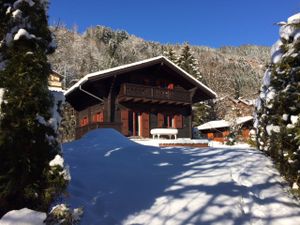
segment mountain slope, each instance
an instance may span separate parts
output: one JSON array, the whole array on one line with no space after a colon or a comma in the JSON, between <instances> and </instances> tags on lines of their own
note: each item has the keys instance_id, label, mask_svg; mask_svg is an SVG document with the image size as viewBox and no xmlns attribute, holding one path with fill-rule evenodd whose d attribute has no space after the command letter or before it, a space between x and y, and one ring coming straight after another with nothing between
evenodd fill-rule
<instances>
[{"instance_id":1,"label":"mountain slope","mask_svg":"<svg viewBox=\"0 0 300 225\"><path fill-rule=\"evenodd\" d=\"M164 45L156 42L146 41L133 35L128 34L126 31L115 31L109 28L101 26L97 26L87 29L82 35L75 30L69 30L63 27L59 27L53 30L56 36L58 48L55 54L49 59L54 69L60 73L66 76L66 85L69 86L72 80L80 78L88 73L149 58L160 55L168 48L172 47L178 56L180 52L182 45ZM259 85L263 72L264 66L267 61L269 53L269 47L264 47L247 45L238 47L224 47L216 49L203 46L191 46L195 57L199 63L199 72L203 77L206 84L221 96L226 95L234 95L238 88L241 96L254 97L258 91Z\"/></svg>"}]
</instances>

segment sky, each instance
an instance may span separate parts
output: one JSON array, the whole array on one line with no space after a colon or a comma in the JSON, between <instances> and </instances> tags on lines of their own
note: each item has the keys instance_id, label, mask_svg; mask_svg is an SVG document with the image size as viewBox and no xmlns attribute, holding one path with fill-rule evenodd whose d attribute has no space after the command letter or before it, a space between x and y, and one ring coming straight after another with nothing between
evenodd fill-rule
<instances>
[{"instance_id":1,"label":"sky","mask_svg":"<svg viewBox=\"0 0 300 225\"><path fill-rule=\"evenodd\" d=\"M153 41L168 44L179 44L187 42L193 45L198 45L218 48L224 46L237 46L251 44L266 46L271 46L278 38L278 27L275 23L281 21L286 21L288 17L296 13L300 12L300 0L146 0L50 0L49 23L52 25L63 24L70 28L77 26L79 32L83 32L91 26L102 25L113 29L124 30L131 34L142 38L148 41Z\"/></svg>"}]
</instances>

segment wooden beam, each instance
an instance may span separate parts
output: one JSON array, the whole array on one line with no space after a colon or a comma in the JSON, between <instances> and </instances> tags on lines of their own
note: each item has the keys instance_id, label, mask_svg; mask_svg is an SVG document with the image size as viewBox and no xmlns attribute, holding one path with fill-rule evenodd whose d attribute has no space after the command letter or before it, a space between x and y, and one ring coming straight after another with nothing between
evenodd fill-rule
<instances>
[{"instance_id":1,"label":"wooden beam","mask_svg":"<svg viewBox=\"0 0 300 225\"><path fill-rule=\"evenodd\" d=\"M140 98L133 98L132 101L135 102L139 102L143 100Z\"/></svg>"}]
</instances>

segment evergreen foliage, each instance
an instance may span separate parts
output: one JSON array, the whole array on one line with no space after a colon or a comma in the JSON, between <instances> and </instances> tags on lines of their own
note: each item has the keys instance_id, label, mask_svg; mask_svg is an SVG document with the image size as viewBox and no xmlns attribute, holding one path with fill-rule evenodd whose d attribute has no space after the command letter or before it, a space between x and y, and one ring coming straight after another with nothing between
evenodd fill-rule
<instances>
[{"instance_id":1,"label":"evergreen foliage","mask_svg":"<svg viewBox=\"0 0 300 225\"><path fill-rule=\"evenodd\" d=\"M232 145L237 144L235 143L239 141L239 133L240 135L242 125L241 124L237 124L236 118L235 118L229 122L231 122L231 124L230 128L229 133L226 138L225 143L227 145Z\"/></svg>"},{"instance_id":2,"label":"evergreen foliage","mask_svg":"<svg viewBox=\"0 0 300 225\"><path fill-rule=\"evenodd\" d=\"M194 56L190 47L188 43L185 43L182 48L179 56L177 60L176 59L176 64L187 72L193 76L198 80L203 82L204 81L201 75L200 74L197 60ZM209 105L208 102L202 102L198 104L196 104L193 108L193 126L197 126L207 121L213 117L210 113L212 112L212 104ZM170 51L169 53L169 57L171 57L172 53Z\"/></svg>"},{"instance_id":3,"label":"evergreen foliage","mask_svg":"<svg viewBox=\"0 0 300 225\"><path fill-rule=\"evenodd\" d=\"M166 57L171 61L176 64L177 63L177 59L178 55L177 57L176 53L172 47L173 46L167 46L165 51L163 53L164 56Z\"/></svg>"},{"instance_id":4,"label":"evergreen foliage","mask_svg":"<svg viewBox=\"0 0 300 225\"><path fill-rule=\"evenodd\" d=\"M46 55L54 51L53 38L48 28L46 15L47 1L37 0L1 0L0 7L0 88L4 88L4 94L1 106L0 143L0 215L11 209L17 209L25 207L42 211L46 211L57 194L63 190L66 184L61 166L50 167L49 163L60 151L60 147L57 141L56 126L52 117L54 105L53 98L48 89L48 77L50 73L50 66L47 61Z\"/></svg>"},{"instance_id":5,"label":"evergreen foliage","mask_svg":"<svg viewBox=\"0 0 300 225\"><path fill-rule=\"evenodd\" d=\"M128 33L101 26L91 27L82 33L78 33L75 29L70 30L62 26L59 26L52 29L55 34L58 45L57 51L53 54L49 55L49 59L55 71L66 76L66 87L69 88L73 80L79 79L86 74L100 70L135 62L164 54L167 52L169 47L173 49L178 57L182 49L182 45L165 45L158 43L146 41ZM267 61L270 49L269 47L255 46L248 45L237 47L224 47L216 49L203 46L194 46L190 45L193 55L199 63L199 72L203 77L201 81L221 96L234 95L237 87L236 76L241 82L242 86L239 95L246 98L257 98L257 88L260 84L263 71L263 66ZM114 55L110 53L113 48Z\"/></svg>"},{"instance_id":6,"label":"evergreen foliage","mask_svg":"<svg viewBox=\"0 0 300 225\"><path fill-rule=\"evenodd\" d=\"M181 52L177 60L177 65L179 66L187 72L195 77L196 79L200 80L202 79L202 75L201 77L198 66L198 63L195 57L194 57L190 47L188 43L185 43L181 50Z\"/></svg>"},{"instance_id":7,"label":"evergreen foliage","mask_svg":"<svg viewBox=\"0 0 300 225\"><path fill-rule=\"evenodd\" d=\"M66 102L64 105L63 110L63 118L61 122L60 131L60 141L63 142L69 142L75 139L75 134L76 120L75 111L70 104Z\"/></svg>"},{"instance_id":8,"label":"evergreen foliage","mask_svg":"<svg viewBox=\"0 0 300 225\"><path fill-rule=\"evenodd\" d=\"M260 149L273 158L280 171L286 178L295 191L299 191L300 179L300 122L299 118L300 114L300 34L299 30L300 26L300 14L296 14L288 19L287 23L283 24L280 29L280 39L272 48L272 54L271 61L265 73L259 97L256 108L257 119L255 124L257 129L257 144Z\"/></svg>"},{"instance_id":9,"label":"evergreen foliage","mask_svg":"<svg viewBox=\"0 0 300 225\"><path fill-rule=\"evenodd\" d=\"M201 102L194 105L193 108L193 118L192 123L193 127L198 126L204 123L208 122L212 120L216 120L217 116L216 113L215 104L213 100L208 101L202 102Z\"/></svg>"}]
</instances>

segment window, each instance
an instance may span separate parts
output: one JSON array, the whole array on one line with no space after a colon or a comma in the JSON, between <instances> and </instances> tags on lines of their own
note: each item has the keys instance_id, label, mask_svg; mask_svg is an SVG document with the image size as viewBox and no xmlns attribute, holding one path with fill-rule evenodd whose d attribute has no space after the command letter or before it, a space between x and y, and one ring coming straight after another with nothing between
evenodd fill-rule
<instances>
[{"instance_id":1,"label":"window","mask_svg":"<svg viewBox=\"0 0 300 225\"><path fill-rule=\"evenodd\" d=\"M218 131L214 133L214 137L218 138L222 138L223 137L223 133L219 131Z\"/></svg>"},{"instance_id":2,"label":"window","mask_svg":"<svg viewBox=\"0 0 300 225\"><path fill-rule=\"evenodd\" d=\"M80 126L86 126L88 123L88 117L83 117L80 121Z\"/></svg>"},{"instance_id":3,"label":"window","mask_svg":"<svg viewBox=\"0 0 300 225\"><path fill-rule=\"evenodd\" d=\"M164 114L163 113L163 118L164 118L163 122L163 126L164 128L168 128L173 127L173 117L172 115Z\"/></svg>"},{"instance_id":4,"label":"window","mask_svg":"<svg viewBox=\"0 0 300 225\"><path fill-rule=\"evenodd\" d=\"M97 113L93 115L93 122L104 122L104 117L103 112L97 112Z\"/></svg>"},{"instance_id":5,"label":"window","mask_svg":"<svg viewBox=\"0 0 300 225\"><path fill-rule=\"evenodd\" d=\"M208 139L208 134L207 133L203 133L201 131L199 136L202 138Z\"/></svg>"},{"instance_id":6,"label":"window","mask_svg":"<svg viewBox=\"0 0 300 225\"><path fill-rule=\"evenodd\" d=\"M182 115L178 114L174 115L165 113L158 113L157 118L157 127L162 128L176 128L180 129L183 128L183 119Z\"/></svg>"},{"instance_id":7,"label":"window","mask_svg":"<svg viewBox=\"0 0 300 225\"><path fill-rule=\"evenodd\" d=\"M167 88L170 90L173 90L174 88L174 84L173 83L169 83Z\"/></svg>"},{"instance_id":8,"label":"window","mask_svg":"<svg viewBox=\"0 0 300 225\"><path fill-rule=\"evenodd\" d=\"M163 79L160 79L156 81L156 85L162 88L167 88L168 86L167 81Z\"/></svg>"},{"instance_id":9,"label":"window","mask_svg":"<svg viewBox=\"0 0 300 225\"><path fill-rule=\"evenodd\" d=\"M140 134L140 127L141 121L140 122L141 117L140 119L141 114L139 112L129 111L128 118L128 128L131 136L139 136Z\"/></svg>"},{"instance_id":10,"label":"window","mask_svg":"<svg viewBox=\"0 0 300 225\"><path fill-rule=\"evenodd\" d=\"M163 127L165 128L169 128L173 127L173 116L172 115L164 114L164 118Z\"/></svg>"},{"instance_id":11,"label":"window","mask_svg":"<svg viewBox=\"0 0 300 225\"><path fill-rule=\"evenodd\" d=\"M174 126L174 119L173 115L169 114L166 114L158 113L158 127L165 128L173 128Z\"/></svg>"}]
</instances>

